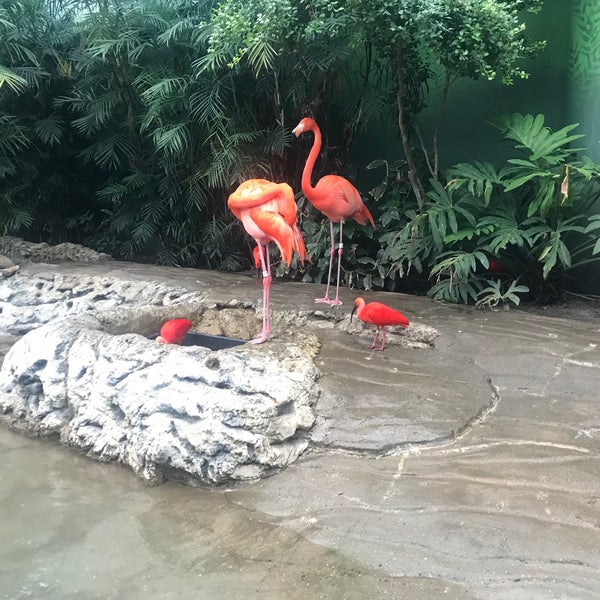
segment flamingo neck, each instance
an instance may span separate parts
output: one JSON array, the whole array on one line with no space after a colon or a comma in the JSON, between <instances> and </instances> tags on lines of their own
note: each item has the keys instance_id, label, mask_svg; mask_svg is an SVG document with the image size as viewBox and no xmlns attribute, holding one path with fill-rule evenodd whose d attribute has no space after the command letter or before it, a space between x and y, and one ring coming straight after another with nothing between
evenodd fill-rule
<instances>
[{"instance_id":1,"label":"flamingo neck","mask_svg":"<svg viewBox=\"0 0 600 600\"><path fill-rule=\"evenodd\" d=\"M315 189L311 184L312 172L317 158L320 152L322 141L321 133L317 125L315 123L310 129L314 135L314 139L313 144L308 156L303 170L301 184L302 190L305 196L310 200L314 195Z\"/></svg>"}]
</instances>

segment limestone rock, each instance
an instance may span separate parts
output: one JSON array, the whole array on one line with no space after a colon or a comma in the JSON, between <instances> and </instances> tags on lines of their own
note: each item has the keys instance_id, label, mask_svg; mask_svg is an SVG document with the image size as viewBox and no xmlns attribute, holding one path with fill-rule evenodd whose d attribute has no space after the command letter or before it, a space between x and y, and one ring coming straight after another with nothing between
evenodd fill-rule
<instances>
[{"instance_id":1,"label":"limestone rock","mask_svg":"<svg viewBox=\"0 0 600 600\"><path fill-rule=\"evenodd\" d=\"M14 260L28 260L32 262L44 262L55 263L68 261L73 262L94 262L112 260L108 254L97 252L81 245L67 242L54 245L50 245L46 243L35 243L26 241L20 238L9 236L0 237L0 248L2 252Z\"/></svg>"},{"instance_id":2,"label":"limestone rock","mask_svg":"<svg viewBox=\"0 0 600 600\"><path fill-rule=\"evenodd\" d=\"M20 266L16 264L8 257L0 254L0 279L5 277L9 277L15 273L20 269Z\"/></svg>"},{"instance_id":3,"label":"limestone rock","mask_svg":"<svg viewBox=\"0 0 600 600\"><path fill-rule=\"evenodd\" d=\"M149 482L156 483L166 478L187 482L217 483L255 478L293 462L308 445L303 433L313 425L318 373L311 360L317 344L304 335L304 343L275 345L268 350L249 345L213 352L205 348L160 345L136 333L115 335L109 330L119 328L118 320L88 314L52 322L30 332L12 346L0 371L0 418L14 428L45 436L58 436L63 444L74 446L97 459L124 463Z\"/></svg>"},{"instance_id":4,"label":"limestone rock","mask_svg":"<svg viewBox=\"0 0 600 600\"><path fill-rule=\"evenodd\" d=\"M157 309L168 307L186 306L186 314L180 313L176 316L189 317L190 305L202 301L203 294L167 286L150 281L126 281L105 277L82 274L77 276L66 276L51 272L33 277L29 274L21 272L9 280L4 281L0 287L0 330L14 335L22 335L33 329L53 320L86 313L93 314L125 307L155 307L155 318L151 319L147 311L142 311L149 327L148 334L158 330L161 319L171 318L175 315ZM131 326L128 318L126 326Z\"/></svg>"}]
</instances>

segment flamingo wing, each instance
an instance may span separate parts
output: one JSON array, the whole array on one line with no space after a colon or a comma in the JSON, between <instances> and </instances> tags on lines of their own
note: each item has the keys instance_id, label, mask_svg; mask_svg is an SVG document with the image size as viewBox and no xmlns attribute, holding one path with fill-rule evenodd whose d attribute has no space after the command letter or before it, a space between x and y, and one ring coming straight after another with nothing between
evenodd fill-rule
<instances>
[{"instance_id":1,"label":"flamingo wing","mask_svg":"<svg viewBox=\"0 0 600 600\"><path fill-rule=\"evenodd\" d=\"M339 222L344 219L351 218L362 224L368 219L374 227L374 220L364 203L357 189L346 179L337 175L326 175L320 179L315 187L313 197L309 199L314 206L333 222Z\"/></svg>"},{"instance_id":2,"label":"flamingo wing","mask_svg":"<svg viewBox=\"0 0 600 600\"><path fill-rule=\"evenodd\" d=\"M249 211L248 216L257 228L262 232L264 241L274 241L279 248L284 262L289 265L291 262L294 244L294 234L291 227L286 223L284 219L279 213L263 210L256 208Z\"/></svg>"},{"instance_id":3,"label":"flamingo wing","mask_svg":"<svg viewBox=\"0 0 600 600\"><path fill-rule=\"evenodd\" d=\"M243 210L257 207L265 204L283 193L279 185L288 185L286 184L276 184L265 179L250 179L241 183L235 191L230 194L227 203L229 208L237 218L241 220L241 214Z\"/></svg>"},{"instance_id":4,"label":"flamingo wing","mask_svg":"<svg viewBox=\"0 0 600 600\"><path fill-rule=\"evenodd\" d=\"M286 183L273 184L276 185L278 189L277 195L273 198L276 202L278 211L288 225L292 226L297 224L297 207L294 198L294 194L292 188Z\"/></svg>"}]
</instances>

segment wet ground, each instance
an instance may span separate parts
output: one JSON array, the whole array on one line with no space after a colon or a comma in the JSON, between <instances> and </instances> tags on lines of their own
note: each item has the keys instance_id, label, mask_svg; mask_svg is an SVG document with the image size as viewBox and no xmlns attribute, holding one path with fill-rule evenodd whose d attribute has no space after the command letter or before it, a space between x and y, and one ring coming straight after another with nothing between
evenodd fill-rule
<instances>
[{"instance_id":1,"label":"wet ground","mask_svg":"<svg viewBox=\"0 0 600 600\"><path fill-rule=\"evenodd\" d=\"M233 489L191 488L169 483L149 489L124 467L96 463L49 441L30 439L0 428L0 598L79 599L137 598L254 599L488 599L597 599L600 595L600 321L512 311L485 312L397 294L363 294L401 309L413 322L434 327L440 332L432 348L413 349L394 342L382 353L369 352L370 332L351 335L327 319L314 329L323 345L316 361L322 373L317 425L312 432L312 449L286 470L269 478ZM104 273L117 277L163 281L206 292L208 299L260 298L261 286L250 277L111 263L41 268ZM282 312L313 308L312 299L323 292L320 286L275 282L272 293L273 310ZM276 322L271 344L284 340L287 324ZM350 312L355 293L344 289L340 310Z\"/></svg>"}]
</instances>

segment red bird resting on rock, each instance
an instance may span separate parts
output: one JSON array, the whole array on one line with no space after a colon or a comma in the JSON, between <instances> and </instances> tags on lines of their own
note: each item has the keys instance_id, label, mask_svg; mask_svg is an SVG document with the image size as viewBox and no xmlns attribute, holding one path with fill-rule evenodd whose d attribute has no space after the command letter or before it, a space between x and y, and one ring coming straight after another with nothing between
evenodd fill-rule
<instances>
[{"instance_id":1,"label":"red bird resting on rock","mask_svg":"<svg viewBox=\"0 0 600 600\"><path fill-rule=\"evenodd\" d=\"M408 327L409 323L408 319L401 313L382 303L377 302L373 302L366 304L364 298L358 297L354 300L354 308L351 314L351 321L354 314L355 310L359 319L366 323L375 324L377 328L374 340L370 348L383 352L386 338L385 326L394 325ZM380 348L376 348L376 344L381 329L382 333L382 339Z\"/></svg>"},{"instance_id":2,"label":"red bird resting on rock","mask_svg":"<svg viewBox=\"0 0 600 600\"><path fill-rule=\"evenodd\" d=\"M263 179L251 179L242 183L228 198L228 206L233 213L242 223L246 231L257 243L263 275L263 326L261 334L250 343L261 343L267 340L270 330L269 314L271 274L270 259L267 246L270 242L275 242L281 253L283 262L290 264L295 250L303 263L306 256L305 244L297 225L297 209L292 188L286 183L276 183Z\"/></svg>"},{"instance_id":3,"label":"red bird resting on rock","mask_svg":"<svg viewBox=\"0 0 600 600\"><path fill-rule=\"evenodd\" d=\"M314 142L309 154L303 171L301 185L303 193L313 206L324 214L330 221L331 245L327 285L325 297L315 299L316 302L322 302L334 306L343 304L339 299L340 272L343 249L342 233L344 220L350 217L362 225L368 220L374 228L374 221L370 212L363 202L359 192L347 179L337 175L327 175L321 178L313 188L311 184L312 171L321 148L322 140L320 129L314 120L310 118L303 118L292 131L297 137L306 131L312 131L314 135ZM333 223L339 223L338 263L337 268L336 295L332 301L329 297L329 291L335 248L334 227Z\"/></svg>"},{"instance_id":4,"label":"red bird resting on rock","mask_svg":"<svg viewBox=\"0 0 600 600\"><path fill-rule=\"evenodd\" d=\"M160 329L160 334L155 341L159 343L170 344L180 344L193 324L189 319L173 319L165 322Z\"/></svg>"}]
</instances>

